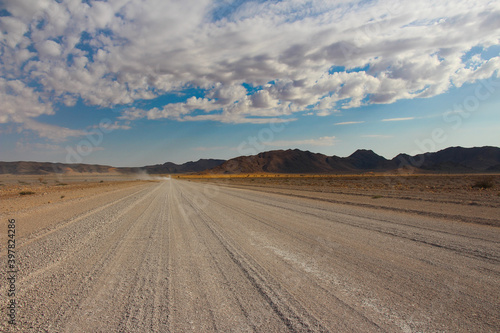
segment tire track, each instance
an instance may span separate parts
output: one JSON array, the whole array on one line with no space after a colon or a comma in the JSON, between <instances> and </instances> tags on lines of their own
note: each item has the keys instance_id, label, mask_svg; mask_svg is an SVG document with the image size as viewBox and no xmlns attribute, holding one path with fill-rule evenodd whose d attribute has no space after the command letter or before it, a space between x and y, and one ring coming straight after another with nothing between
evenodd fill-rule
<instances>
[{"instance_id":1,"label":"tire track","mask_svg":"<svg viewBox=\"0 0 500 333\"><path fill-rule=\"evenodd\" d=\"M314 332L436 332L499 332L500 321L497 315L500 274L498 261L482 258L483 253L494 259L499 258L500 231L492 227L445 223L431 218L422 221L414 216L352 207L353 211L323 202L224 187L209 192L200 184L171 180L123 193L125 197L104 201L102 205L70 220L61 220L55 229L39 234L19 250L20 266L18 321L17 331L24 332ZM7 331L8 327L2 322L0 331ZM5 279L5 273L0 270L0 278ZM411 238L438 245L425 244ZM453 247L460 251L451 251L446 247Z\"/></svg>"},{"instance_id":2,"label":"tire track","mask_svg":"<svg viewBox=\"0 0 500 333\"><path fill-rule=\"evenodd\" d=\"M232 308L230 322L226 326L221 327L221 331L225 331L232 330L237 327L236 331L241 331L268 332L271 327L262 322L262 318L270 316L264 312L265 304L258 302L254 299L249 298L247 290L253 287L247 280L237 265L232 264L225 250L217 239L211 235L199 220L195 221L188 217L183 206L188 205L189 208L194 208L188 203L181 204L176 200L178 206L184 223L190 223L196 231L198 238L205 246L213 264L216 272L221 278L219 285L229 289L229 293L225 293L226 298L225 302L230 303ZM240 319L235 317L243 317Z\"/></svg>"},{"instance_id":3,"label":"tire track","mask_svg":"<svg viewBox=\"0 0 500 333\"><path fill-rule=\"evenodd\" d=\"M149 188L144 189L140 189L132 193L112 202L91 210L89 211L57 224L56 226L45 229L38 232L30 235L25 239L21 239L17 248L20 249L31 244L32 243L40 241L41 239L70 226L75 223L92 216L93 215L104 211L108 209L113 206L118 204L137 195L141 195L143 192L147 192ZM6 255L2 252L0 256ZM115 192L124 190L120 189Z\"/></svg>"},{"instance_id":4,"label":"tire track","mask_svg":"<svg viewBox=\"0 0 500 333\"><path fill-rule=\"evenodd\" d=\"M196 216L201 216L205 225L217 239L233 262L238 266L248 280L268 304L277 315L290 332L325 332L327 331L314 316L313 316L290 294L262 267L252 258L248 254L244 254L235 247L221 231L215 228L211 219L188 198L188 196L183 195L184 200L186 200L194 211Z\"/></svg>"},{"instance_id":5,"label":"tire track","mask_svg":"<svg viewBox=\"0 0 500 333\"><path fill-rule=\"evenodd\" d=\"M461 247L455 247L449 244L442 244L437 241L444 238L436 235L433 242L427 240L430 234L423 234L422 231L442 234L443 235L449 235L455 237L461 237L469 241L473 239L479 242L486 242L492 244L497 244L500 242L488 239L475 237L467 235L460 235L446 231L411 225L401 221L397 223L387 220L368 218L361 216L345 214L336 212L336 219L331 221L335 223L340 223L349 226L381 233L436 247L442 248L462 254L466 253L472 257L477 257L495 262L500 262L500 255L495 255L489 252L482 251L476 247L472 247L468 249ZM308 209L310 207L303 205L300 210L290 205L285 208L281 205L266 203L264 204L280 209L284 209L302 214L304 213L304 208ZM330 220L330 216L309 211L308 214L322 219ZM251 201L262 205L262 201L231 194L241 199ZM414 231L411 235L407 232L403 231L401 227L409 228ZM318 210L328 212L326 209L316 208ZM353 217L360 221L355 223ZM231 208L236 210L239 208L232 206ZM349 221L344 223L342 218ZM306 198L312 199L310 196Z\"/></svg>"},{"instance_id":6,"label":"tire track","mask_svg":"<svg viewBox=\"0 0 500 333\"><path fill-rule=\"evenodd\" d=\"M150 201L146 203L140 212L129 217L125 216L123 220L128 226L118 236L116 242L117 246L108 251L106 257L106 263L99 273L91 273L93 283L85 296L80 299L77 312L69 313L61 320L65 325L65 331L70 331L76 328L85 328L81 331L93 331L102 326L117 327L121 328L124 318L133 318L138 313L133 310L141 310L143 306L149 310L150 306L146 301L145 292L141 293L141 287L144 283L143 273L147 274L150 270L145 259L150 252L152 244L148 239L159 223L156 218L158 209L162 206L158 204L161 196L156 194L163 189L159 185L153 192L141 198L141 203L152 197ZM136 300L142 300L139 307ZM110 308L113 312L109 313Z\"/></svg>"},{"instance_id":7,"label":"tire track","mask_svg":"<svg viewBox=\"0 0 500 333\"><path fill-rule=\"evenodd\" d=\"M141 258L138 278L129 294L126 302L127 306L120 322L119 331L134 332L143 332L146 327L149 327L149 331L156 332L162 332L166 330L166 325L160 323L160 313L169 309L161 302L165 299L168 304L168 296L164 299L159 297L165 289L168 291L164 282L167 278L165 272L166 262L168 265L168 259L169 253L163 251L169 246L164 243L168 241L168 236L164 231L169 227L165 223L169 223L166 210L168 197L162 193L156 202L150 218L144 221L151 223L151 231L146 233L149 239L147 246L142 252L145 254ZM136 300L143 300L140 307L137 304ZM142 229L141 234L146 232ZM167 260L165 261L165 255L167 256Z\"/></svg>"},{"instance_id":8,"label":"tire track","mask_svg":"<svg viewBox=\"0 0 500 333\"><path fill-rule=\"evenodd\" d=\"M337 308L342 309L337 318L342 318L346 312L351 314L351 316L356 318L356 325L359 329L362 325L366 325L363 330L377 331L382 330L378 325L352 306L334 295L314 280L308 279L306 283L314 285L314 288L310 288L316 293L321 293L328 298L333 298L334 303ZM264 292L265 288L260 288L257 279L253 278L254 274L250 274L256 271L255 267L248 270L241 262L244 260L238 260L241 256L235 256L232 249L231 251L225 244L228 242L222 239L231 239L232 237L228 235L221 236L224 228L217 225L216 221L206 214L199 206L195 208L196 203L193 201L190 202L195 212L191 215L198 215L203 216L203 221L220 242L230 254L233 261L238 261L237 265L246 272L247 277L260 292ZM234 212L245 215L258 222L281 233L289 236L293 233L295 239L292 243L308 241L310 245L317 245L316 240L306 236L300 235L289 228L283 228L278 225L267 222L247 212L240 209L234 205L227 205L223 199L219 197L217 201L210 200L212 205L216 205L224 207L227 211ZM296 303L307 303L312 310L311 304L316 296L309 294L306 300L299 302L283 285L279 286L284 290L289 297L293 297ZM349 331L349 327L345 325L345 318L341 322L333 323L335 330ZM265 272L268 276L272 276L268 271L260 265L256 264L256 260L246 252L245 256L251 258L254 267L259 266L258 272ZM287 269L291 269L298 274L294 276L304 275L304 271L295 268L287 263ZM327 329L321 325L312 331L326 331ZM316 303L315 310L320 310L325 306ZM291 323L283 316L280 318L292 327ZM238 214L225 213L235 219ZM188 200L194 196L188 194L183 196ZM321 323L315 316L311 322ZM279 279L272 277L271 279L277 284ZM266 297L267 302L272 301L272 298ZM270 306L279 311L279 310L274 304ZM303 328L297 330L303 332ZM214 231L215 227L219 232ZM312 316L310 313L305 316ZM331 311L328 316L332 316ZM295 327L290 330L295 331ZM235 249L236 245L231 248Z\"/></svg>"},{"instance_id":9,"label":"tire track","mask_svg":"<svg viewBox=\"0 0 500 333\"><path fill-rule=\"evenodd\" d=\"M263 192L285 196L322 201L331 203L376 209L402 213L410 213L418 215L436 218L441 218L455 221L459 221L467 223L471 223L471 217L460 215L419 210L394 207L390 207L368 203L364 203L342 200L338 200L330 198L325 198L303 194L291 193L285 193L281 191L273 191L268 188L262 187L261 190ZM482 218L476 216L474 219L474 223L492 226L499 226L499 220L497 219ZM230 187L248 190L248 188L233 185ZM489 205L483 205L487 207L495 208L497 206ZM311 191L303 190L302 192L315 192ZM459 203L449 202L453 204L462 204L464 203ZM336 192L336 194L342 194L342 192ZM372 195L365 195L368 197L372 197ZM398 199L405 200L399 197L397 198ZM405 199L409 201L414 199ZM417 199L420 201L425 201L421 199ZM348 194L352 196L356 194Z\"/></svg>"},{"instance_id":10,"label":"tire track","mask_svg":"<svg viewBox=\"0 0 500 333\"><path fill-rule=\"evenodd\" d=\"M172 205L174 220L171 237L172 242L171 255L172 253L171 315L171 323L173 331L216 331L217 327L216 322L211 304L207 294L208 290L204 287L208 282L202 278L203 271L201 267L205 268L207 264L204 259L205 253L198 240L193 238L195 234L190 220L184 218L182 211L182 207L179 202L176 194L172 199ZM174 187L173 192L177 192Z\"/></svg>"},{"instance_id":11,"label":"tire track","mask_svg":"<svg viewBox=\"0 0 500 333\"><path fill-rule=\"evenodd\" d=\"M29 314L30 313L37 314L35 327L50 332L63 330L60 326L69 318L67 312L79 308L79 304L83 297L88 294L95 283L95 277L100 276L119 246L124 242L123 236L133 227L136 216L141 214L151 203L144 203L148 197L155 195L159 187L155 189L130 205L129 216L125 216L125 219L115 219L105 226L116 226L116 229L108 228L97 234L93 239L89 239L86 246L82 246L82 251L74 253L64 264L58 265L52 270L46 270L38 276L34 283L25 287L21 283L19 296L25 308L30 309L28 313L22 313L25 325L31 322ZM46 299L44 303L36 302L41 296Z\"/></svg>"},{"instance_id":12,"label":"tire track","mask_svg":"<svg viewBox=\"0 0 500 333\"><path fill-rule=\"evenodd\" d=\"M349 248L344 249L336 244L325 242L317 243L320 234L330 234L339 228L334 224L325 224L325 216L317 216L319 224L313 223L306 215L301 219L312 223L310 231L320 227L321 232L315 232L316 236L311 238L305 228L289 219L289 223L282 223L286 220L281 219L276 208L283 209L283 215L299 216L305 213L298 208L287 210L281 207L276 207L276 201L270 200L265 203L257 203L264 206L254 206L244 202L248 199L230 191L231 195L226 197L220 190L218 196L208 198L203 211L207 212L218 213L216 221L221 222L220 216L231 216L245 222L244 226L248 226L247 218L240 218L236 216L246 216L272 230L276 230L276 234L273 239L283 241L287 244L304 244L303 248L307 249L308 245L317 247L317 253L324 253L326 249L331 258L342 258L334 261L339 265L343 266L347 269L346 273L351 272L351 276L356 280L355 272L363 272L367 279L366 272L370 272L371 279L375 279L377 288L372 288L371 294L385 295L380 299L369 295L369 300L365 302L358 296L359 288L352 291L356 294L349 293L342 298L349 297L349 303L363 313L371 313L369 321L373 322L373 318L380 317L381 313L390 318L390 322L403 329L409 329L418 316L420 321L429 321L425 313L412 315L411 319L398 316L397 312L402 311L407 313L415 310L410 305L414 303L417 297L419 303L428 303L428 298L415 295L415 290L420 289L423 295L433 295L437 297L443 295L448 298L450 293L456 293L455 289L448 286L444 277L434 282L436 269L453 280L460 276L459 284L472 285L479 283L471 276L475 276L480 269L474 268L476 272L472 271L467 265L451 270L437 266L435 262L430 266L428 260L425 265L406 268L405 257L400 255L395 251L391 258L401 257L401 261L394 264L387 261L384 257L376 258L373 252L366 252L364 257L360 255L364 245L361 243L353 248L353 244L349 242ZM462 290L460 298L467 298L475 304L476 310L482 313L491 313L491 304L478 302L477 293L467 288ZM233 239L236 235L235 231L238 227L236 223L232 225L225 223L225 227L221 226L222 230L231 230ZM189 184L183 187L190 189L186 197L190 198L195 193L203 193L200 191L194 192L197 185ZM405 282L399 289L395 289L393 283L395 275L403 273L398 283ZM439 247L435 250L425 249L425 251L433 255L443 256L443 251ZM490 291L494 289L494 284L490 281L483 279ZM395 312L391 305L392 301L402 307ZM358 285L365 290L367 283L359 281ZM460 236L462 244L467 244L466 237ZM306 294L307 304L311 305L311 297ZM344 221L339 221L340 225L352 226ZM285 241L281 235L293 237ZM438 300L430 302L431 306L429 312ZM208 209L210 207L218 207L217 211ZM326 289L331 290L332 286L325 285ZM376 260L367 261L367 256ZM365 236L358 236L357 238L369 236L367 232ZM433 274L425 273L430 269ZM416 259L424 262L420 256ZM377 321L387 327L383 321ZM456 253L462 256L469 257L461 253ZM364 223L372 223L369 219ZM469 261L464 259L457 262ZM309 213L310 208L304 210ZM388 242L395 242L388 238ZM238 248L242 249L241 242ZM450 263L446 265L457 266ZM420 254L424 249L419 249ZM249 202L257 202L250 199ZM220 212L223 206L224 212ZM348 265L354 265L350 269ZM347 286L352 285L349 281ZM389 331L395 330L388 328ZM466 271L467 275L463 276Z\"/></svg>"},{"instance_id":13,"label":"tire track","mask_svg":"<svg viewBox=\"0 0 500 333\"><path fill-rule=\"evenodd\" d=\"M67 224L80 222L89 226L90 231L82 237L71 237L79 244L71 244L72 249L66 250L58 249L52 246L51 250L56 253L59 252L64 252L63 256L56 259L51 263L24 276L20 281L21 284L25 285L36 279L48 271L53 270L62 265L74 259L75 254L79 253L94 239L98 237L98 235L107 233L111 231L109 226L114 224L134 209L136 205L147 199L147 197L145 197L136 201L131 205L127 204L123 210L119 209L114 217L101 217L97 214L102 213L103 209L97 209L78 217L65 225L39 236L37 239L39 243L43 242L43 238L48 237L57 231L62 232L62 229L70 226ZM130 199L135 193L119 200L104 206L107 209L117 205L126 199ZM90 223L84 220L102 221L105 223L96 223L89 225ZM45 257L49 255L41 251L36 251ZM145 192L148 190L142 190L139 192ZM34 251L25 250L29 253ZM27 246L30 244L25 244L23 245ZM66 247L70 247L68 244Z\"/></svg>"}]
</instances>

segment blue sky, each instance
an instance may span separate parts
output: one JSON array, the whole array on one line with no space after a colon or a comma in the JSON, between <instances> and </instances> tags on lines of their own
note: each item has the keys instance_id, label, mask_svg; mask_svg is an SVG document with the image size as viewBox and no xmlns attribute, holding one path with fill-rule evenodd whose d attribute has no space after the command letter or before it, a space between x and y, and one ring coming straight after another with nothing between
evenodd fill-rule
<instances>
[{"instance_id":1,"label":"blue sky","mask_svg":"<svg viewBox=\"0 0 500 333\"><path fill-rule=\"evenodd\" d=\"M455 146L498 146L500 141L500 3L487 1L442 3L437 1L406 2L378 1L183 1L37 1L20 0L1 4L0 17L0 161L26 160L107 164L117 166L140 166L170 161L180 163L201 158L229 158L268 150L296 148L345 157L358 149L371 149L387 158L403 153L415 154Z\"/></svg>"}]
</instances>

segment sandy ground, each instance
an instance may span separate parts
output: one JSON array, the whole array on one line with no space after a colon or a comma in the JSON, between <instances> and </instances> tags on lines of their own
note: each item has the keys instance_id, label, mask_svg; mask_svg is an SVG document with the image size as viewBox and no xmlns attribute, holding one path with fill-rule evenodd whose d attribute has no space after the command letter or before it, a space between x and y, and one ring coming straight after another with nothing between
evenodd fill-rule
<instances>
[{"instance_id":1,"label":"sandy ground","mask_svg":"<svg viewBox=\"0 0 500 333\"><path fill-rule=\"evenodd\" d=\"M196 176L184 176L188 181L204 182L240 188L246 188L273 193L321 200L333 203L338 203L418 214L466 222L500 226L500 175L354 175L328 176L272 175L265 174L234 177L207 176L200 178ZM487 188L480 186L486 183L492 186Z\"/></svg>"},{"instance_id":2,"label":"sandy ground","mask_svg":"<svg viewBox=\"0 0 500 333\"><path fill-rule=\"evenodd\" d=\"M0 175L0 215L5 216L15 216L31 221L28 223L24 223L18 227L18 236L23 237L37 231L58 224L62 218L60 214L64 214L64 218L69 218L78 212L90 209L87 198L94 197L106 202L106 197L116 192L121 196L121 190L154 181L152 177L148 180L142 180L127 176L81 175L58 177L54 175L50 176L36 176ZM1 234L5 233L7 227L2 225ZM65 207L72 207L68 212ZM4 218L1 223L6 223ZM98 200L97 205L102 204Z\"/></svg>"},{"instance_id":3,"label":"sandy ground","mask_svg":"<svg viewBox=\"0 0 500 333\"><path fill-rule=\"evenodd\" d=\"M2 312L0 331L39 332L249 332L318 331L347 332L500 332L499 302L500 290L500 236L498 207L492 192L491 201L479 207L468 202L484 202L471 195L461 204L461 198L450 195L441 204L493 210L474 223L463 221L474 217L468 210L423 214L422 209L406 212L398 202L433 203L433 198L402 199L380 188L374 189L382 198L361 190L342 194L305 187L301 188L227 183L219 184L174 179L167 181L123 181L83 184L54 185L46 194L16 195L4 186L2 202L1 267L6 267L6 218L16 218L16 263L19 269L16 282L17 327L7 324L7 312ZM44 204L49 195L67 195L61 201ZM0 280L6 281L6 270L1 268ZM2 304L7 302L2 284Z\"/></svg>"}]
</instances>

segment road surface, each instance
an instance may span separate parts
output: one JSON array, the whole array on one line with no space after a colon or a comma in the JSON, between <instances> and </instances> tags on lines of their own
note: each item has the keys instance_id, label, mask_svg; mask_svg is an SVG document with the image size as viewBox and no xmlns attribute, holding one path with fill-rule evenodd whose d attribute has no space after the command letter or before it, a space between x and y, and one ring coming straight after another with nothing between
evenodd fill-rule
<instances>
[{"instance_id":1,"label":"road surface","mask_svg":"<svg viewBox=\"0 0 500 333\"><path fill-rule=\"evenodd\" d=\"M0 330L30 332L341 332L500 332L500 229L495 227L434 219L415 215L329 203L323 201L179 180L169 180L134 187L85 204L73 216L71 203L57 216L35 216L31 219L58 218L57 224L18 242L17 257L19 268L17 279L17 327L7 325L5 311ZM1 265L7 265L4 252ZM7 278L2 268L2 283Z\"/></svg>"}]
</instances>

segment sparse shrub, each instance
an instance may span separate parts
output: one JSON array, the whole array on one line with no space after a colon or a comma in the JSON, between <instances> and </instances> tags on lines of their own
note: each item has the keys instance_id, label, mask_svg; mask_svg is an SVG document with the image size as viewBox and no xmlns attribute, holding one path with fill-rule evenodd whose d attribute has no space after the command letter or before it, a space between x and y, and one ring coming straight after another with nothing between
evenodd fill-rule
<instances>
[{"instance_id":1,"label":"sparse shrub","mask_svg":"<svg viewBox=\"0 0 500 333\"><path fill-rule=\"evenodd\" d=\"M18 193L21 195L32 195L36 193L32 191L31 191L22 191Z\"/></svg>"},{"instance_id":2,"label":"sparse shrub","mask_svg":"<svg viewBox=\"0 0 500 333\"><path fill-rule=\"evenodd\" d=\"M65 195L61 195L60 199L61 197L61 199L65 198Z\"/></svg>"},{"instance_id":3,"label":"sparse shrub","mask_svg":"<svg viewBox=\"0 0 500 333\"><path fill-rule=\"evenodd\" d=\"M103 183L105 181L101 180L100 179L100 183Z\"/></svg>"},{"instance_id":4,"label":"sparse shrub","mask_svg":"<svg viewBox=\"0 0 500 333\"><path fill-rule=\"evenodd\" d=\"M492 179L490 178L486 178L476 182L472 187L473 188L486 189L494 187L494 184Z\"/></svg>"},{"instance_id":5,"label":"sparse shrub","mask_svg":"<svg viewBox=\"0 0 500 333\"><path fill-rule=\"evenodd\" d=\"M374 195L373 194L372 199L378 199L383 197L380 195Z\"/></svg>"},{"instance_id":6,"label":"sparse shrub","mask_svg":"<svg viewBox=\"0 0 500 333\"><path fill-rule=\"evenodd\" d=\"M59 183L55 185L59 186L65 186L69 184L66 183Z\"/></svg>"}]
</instances>

